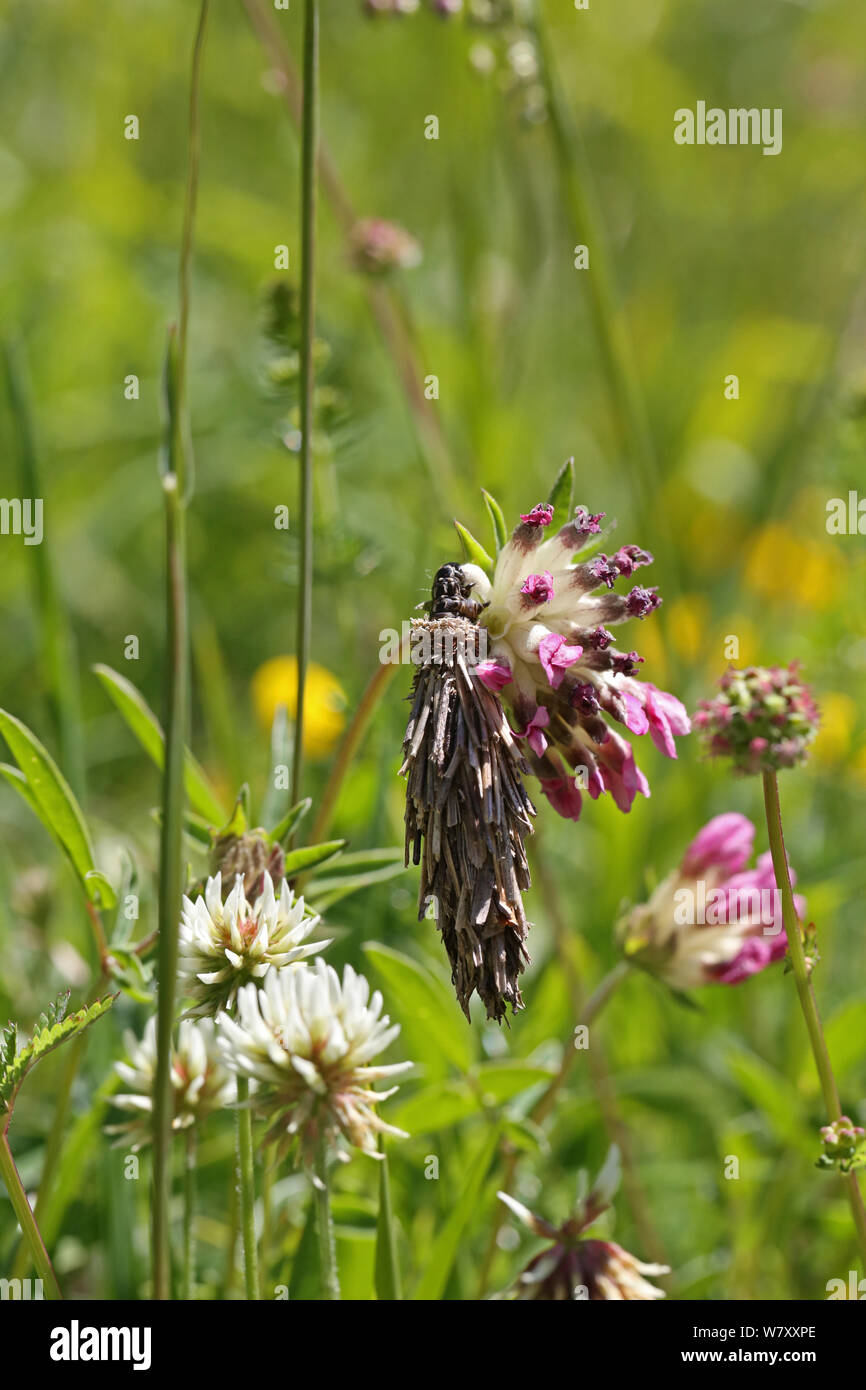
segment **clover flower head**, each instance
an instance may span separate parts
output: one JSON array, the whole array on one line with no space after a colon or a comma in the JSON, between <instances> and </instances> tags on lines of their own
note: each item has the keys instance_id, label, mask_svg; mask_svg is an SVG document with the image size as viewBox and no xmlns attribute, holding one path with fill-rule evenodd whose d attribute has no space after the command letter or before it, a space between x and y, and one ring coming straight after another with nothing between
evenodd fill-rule
<instances>
[{"instance_id":1,"label":"clover flower head","mask_svg":"<svg viewBox=\"0 0 866 1390\"><path fill-rule=\"evenodd\" d=\"M245 894L243 876L238 874L224 904L222 898L222 877L220 873L207 880L203 894L193 901L184 896L181 916L178 972L180 992L193 1000L188 1017L215 1016L219 1011L231 1007L242 984L262 981L270 970L295 965L329 945L329 941L312 942L308 939L319 924L320 917L308 914L303 897L297 898L284 880L277 897L269 871L262 873L262 891L252 903Z\"/></svg>"},{"instance_id":2,"label":"clover flower head","mask_svg":"<svg viewBox=\"0 0 866 1390\"><path fill-rule=\"evenodd\" d=\"M626 592L616 592L614 585L652 562L652 556L637 545L623 545L613 554L592 554L588 548L601 536L603 515L579 505L570 520L549 537L555 509L540 502L525 513L508 541L500 550L492 579L475 563L461 566L474 596L485 605L479 620L489 632L488 660L477 668L479 677L503 699L514 717L516 737L525 739L528 761L549 801L563 817L578 819L584 790L594 799L608 790L621 810L628 812L638 792L648 797L650 789L627 740L611 727L612 721L638 737L648 732L655 745L669 757L676 757L675 737L690 732L688 716L679 699L636 677L641 658L637 652L616 650L611 626L650 615L662 602L655 590L636 583Z\"/></svg>"},{"instance_id":3,"label":"clover flower head","mask_svg":"<svg viewBox=\"0 0 866 1390\"><path fill-rule=\"evenodd\" d=\"M793 767L804 761L818 729L819 712L809 688L799 679L797 662L786 667L730 669L719 679L720 692L714 699L701 702L694 719L695 727L702 732L710 756L729 756L738 772L750 774Z\"/></svg>"},{"instance_id":4,"label":"clover flower head","mask_svg":"<svg viewBox=\"0 0 866 1390\"><path fill-rule=\"evenodd\" d=\"M203 1018L198 1020L182 1020L179 1026L177 1042L171 1053L171 1078L173 1105L172 1128L177 1132L202 1122L210 1114L235 1102L236 1082L222 1061L217 1047L214 1020ZM153 1101L157 1061L156 1016L149 1018L141 1041L128 1029L124 1039L129 1061L115 1063L115 1070L129 1090L112 1098L112 1105L130 1114L130 1118L122 1123L105 1127L107 1132L118 1136L115 1145L128 1145L134 1153L151 1141Z\"/></svg>"},{"instance_id":5,"label":"clover flower head","mask_svg":"<svg viewBox=\"0 0 866 1390\"><path fill-rule=\"evenodd\" d=\"M833 1168L846 1173L866 1165L866 1127L854 1124L846 1114L831 1123L821 1127L822 1151L816 1166L823 1168Z\"/></svg>"},{"instance_id":6,"label":"clover flower head","mask_svg":"<svg viewBox=\"0 0 866 1390\"><path fill-rule=\"evenodd\" d=\"M421 262L422 254L420 243L404 228L395 223L379 218L366 218L358 221L352 230L349 240L350 258L356 270L369 276L380 276L396 269L407 269L415 267Z\"/></svg>"},{"instance_id":7,"label":"clover flower head","mask_svg":"<svg viewBox=\"0 0 866 1390\"><path fill-rule=\"evenodd\" d=\"M594 1189L561 1226L556 1227L501 1190L497 1195L532 1234L551 1243L533 1258L503 1297L515 1300L649 1301L664 1298L665 1292L651 1284L645 1277L670 1273L666 1265L642 1263L619 1245L609 1240L586 1238L583 1234L609 1206L618 1177L619 1155L615 1147L610 1153Z\"/></svg>"},{"instance_id":8,"label":"clover flower head","mask_svg":"<svg viewBox=\"0 0 866 1390\"><path fill-rule=\"evenodd\" d=\"M227 883L233 883L239 874L243 877L245 894L250 901L258 898L264 890L264 876L267 871L270 875L275 892L280 889L284 878L285 854L280 844L272 842L264 830L259 829L237 834L230 832L222 834L216 839L211 856L211 867L214 874L219 872Z\"/></svg>"},{"instance_id":9,"label":"clover flower head","mask_svg":"<svg viewBox=\"0 0 866 1390\"><path fill-rule=\"evenodd\" d=\"M647 902L628 911L617 926L617 935L625 957L679 991L710 984L738 984L784 957L787 945L781 906L770 852L761 855L753 868L745 867L752 855L755 827L740 813L725 813L708 822L688 848L678 868L660 883ZM805 901L799 897L794 900L800 918L805 914Z\"/></svg>"},{"instance_id":10,"label":"clover flower head","mask_svg":"<svg viewBox=\"0 0 866 1390\"><path fill-rule=\"evenodd\" d=\"M305 1162L309 1165L321 1139L338 1157L347 1158L338 1145L341 1139L375 1157L379 1133L405 1137L404 1133L383 1121L375 1107L397 1090L375 1091L372 1083L403 1073L412 1063L378 1064L373 1060L390 1045L400 1031L382 1012L383 997L347 964L341 977L319 957L314 968L269 972L261 989L250 983L239 990L236 1017L219 1016L220 1045L227 1067L257 1083L254 1108L273 1121L267 1140L279 1141L283 1152L297 1140Z\"/></svg>"}]
</instances>

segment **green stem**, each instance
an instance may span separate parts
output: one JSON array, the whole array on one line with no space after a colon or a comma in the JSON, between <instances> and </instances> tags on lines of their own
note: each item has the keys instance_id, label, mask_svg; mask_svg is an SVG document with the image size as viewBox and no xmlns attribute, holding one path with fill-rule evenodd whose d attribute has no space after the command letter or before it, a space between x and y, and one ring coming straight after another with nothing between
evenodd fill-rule
<instances>
[{"instance_id":1,"label":"green stem","mask_svg":"<svg viewBox=\"0 0 866 1390\"><path fill-rule=\"evenodd\" d=\"M201 142L200 135L199 98L203 51L209 13L209 0L201 0L198 25L194 41L188 112L188 162L183 226L179 267L179 314L178 333L179 401L182 411L186 404L186 370L188 329L191 295L192 260L193 256L195 220L197 204Z\"/></svg>"},{"instance_id":2,"label":"green stem","mask_svg":"<svg viewBox=\"0 0 866 1390\"><path fill-rule=\"evenodd\" d=\"M251 1112L247 1104L249 1097L249 1082L246 1077L237 1076L237 1095L238 1107L236 1111L237 1164L238 1186L240 1197L246 1296L249 1301L260 1301L255 1224L255 1183Z\"/></svg>"},{"instance_id":3,"label":"green stem","mask_svg":"<svg viewBox=\"0 0 866 1390\"><path fill-rule=\"evenodd\" d=\"M335 1237L330 1202L326 1141L323 1136L317 1143L315 1165L315 1182L314 1186L321 1271L325 1295L328 1300L340 1300L340 1291L336 1257Z\"/></svg>"},{"instance_id":4,"label":"green stem","mask_svg":"<svg viewBox=\"0 0 866 1390\"><path fill-rule=\"evenodd\" d=\"M318 131L318 71L319 15L318 0L305 0L303 52L303 91L301 189L301 338L300 351L301 497L300 501L301 527L296 651L297 669L297 691L292 772L292 804L297 804L301 794L305 682L309 656L312 615L313 555L313 415L314 391L315 276Z\"/></svg>"},{"instance_id":5,"label":"green stem","mask_svg":"<svg viewBox=\"0 0 866 1390\"><path fill-rule=\"evenodd\" d=\"M397 1251L397 1235L393 1209L389 1163L384 1133L378 1136L377 1149L382 1156L380 1164L379 1203L375 1265L375 1281L377 1300L401 1301L403 1297L399 1263Z\"/></svg>"},{"instance_id":6,"label":"green stem","mask_svg":"<svg viewBox=\"0 0 866 1390\"><path fill-rule=\"evenodd\" d=\"M186 1132L184 1151L184 1218L183 1271L181 1298L187 1302L195 1298L196 1273L196 1249L195 1226L197 1195L197 1137L195 1127L191 1126Z\"/></svg>"},{"instance_id":7,"label":"green stem","mask_svg":"<svg viewBox=\"0 0 866 1390\"><path fill-rule=\"evenodd\" d=\"M174 1103L171 1073L178 951L178 933L184 877L182 841L184 797L183 772L188 699L188 643L185 550L185 515L175 472L163 479L166 515L168 676L165 763L163 784L159 879L159 981L157 1027L157 1063L155 1083L153 1164L154 1186L152 1221L153 1266L153 1299L162 1300L170 1297L171 1266L169 1244L169 1217L173 1107Z\"/></svg>"},{"instance_id":8,"label":"green stem","mask_svg":"<svg viewBox=\"0 0 866 1390\"><path fill-rule=\"evenodd\" d=\"M0 1174L9 1196L18 1223L30 1249L37 1275L42 1281L49 1298L53 1300L62 1300L62 1295L48 1254L19 1176L8 1142L8 1135L5 1128L0 1136Z\"/></svg>"},{"instance_id":9,"label":"green stem","mask_svg":"<svg viewBox=\"0 0 866 1390\"><path fill-rule=\"evenodd\" d=\"M783 921L788 941L788 953L829 1120L839 1120L842 1113L839 1094L805 957L800 924L795 904L784 840L777 776L776 771L763 771L763 785L766 816L775 880L781 893ZM866 1211L856 1174L843 1175L863 1259L866 1263Z\"/></svg>"},{"instance_id":10,"label":"green stem","mask_svg":"<svg viewBox=\"0 0 866 1390\"><path fill-rule=\"evenodd\" d=\"M193 50L190 89L187 178L179 274L179 329L170 329L165 376L167 415L165 441L161 469L165 513L167 674L165 705L165 759L162 783L162 816L160 829L157 1060L154 1092L152 1245L153 1255L152 1298L162 1300L172 1295L169 1221L173 1104L171 1057L175 1007L179 922L184 879L183 839L184 765L189 700L189 629L186 569L186 509L192 490L192 450L186 398L186 362L192 256L199 167L200 140L198 115L200 76L209 0L202 0Z\"/></svg>"}]
</instances>

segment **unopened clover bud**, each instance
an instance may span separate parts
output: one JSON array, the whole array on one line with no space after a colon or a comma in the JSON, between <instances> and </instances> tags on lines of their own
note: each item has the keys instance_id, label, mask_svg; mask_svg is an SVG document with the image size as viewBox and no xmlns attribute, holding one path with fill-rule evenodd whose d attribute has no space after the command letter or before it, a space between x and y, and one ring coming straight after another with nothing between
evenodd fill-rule
<instances>
[{"instance_id":1,"label":"unopened clover bud","mask_svg":"<svg viewBox=\"0 0 866 1390\"><path fill-rule=\"evenodd\" d=\"M711 756L730 757L737 772L752 774L792 767L804 761L818 728L819 712L809 688L798 678L796 662L787 667L729 669L719 682L720 693L711 700L702 700L694 719L694 727L703 733L707 750Z\"/></svg>"},{"instance_id":2,"label":"unopened clover bud","mask_svg":"<svg viewBox=\"0 0 866 1390\"><path fill-rule=\"evenodd\" d=\"M211 858L211 871L214 875L220 872L226 896L231 891L238 875L243 876L245 895L251 899L258 897L263 889L265 872L269 872L275 891L281 886L284 875L285 856L279 843L272 843L264 830L253 830L239 835L230 833L219 836L213 848Z\"/></svg>"}]
</instances>

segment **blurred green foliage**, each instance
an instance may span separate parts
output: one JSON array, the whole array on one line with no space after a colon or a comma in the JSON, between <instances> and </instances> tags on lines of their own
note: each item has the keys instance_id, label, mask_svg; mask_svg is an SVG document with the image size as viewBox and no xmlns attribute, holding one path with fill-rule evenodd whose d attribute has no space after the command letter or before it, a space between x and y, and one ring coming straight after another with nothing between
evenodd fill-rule
<instances>
[{"instance_id":1,"label":"blurred green foliage","mask_svg":"<svg viewBox=\"0 0 866 1390\"><path fill-rule=\"evenodd\" d=\"M344 688L350 713L376 668L380 631L412 615L439 564L459 554L452 516L486 536L482 486L499 498L509 521L544 496L564 457L575 455L577 499L620 519L619 538L653 549L666 606L634 634L647 678L694 704L726 665L725 638L737 636L741 662L801 660L827 716L813 763L781 780L789 853L819 932L818 992L848 1114L866 1116L862 829L866 796L864 557L862 537L826 534L826 502L862 485L866 423L864 316L866 10L855 0L626 0L581 12L544 0L560 87L580 125L653 437L660 483L642 502L632 456L621 448L584 284L578 271L548 121L528 121L468 60L476 35L427 15L369 22L349 0L323 13L323 135L354 207L403 224L424 246L423 264L398 274L401 321L422 374L439 377L438 415L454 481L426 468L404 392L327 197L321 200L318 320L321 347L313 656ZM160 711L163 673L162 537L157 463L165 324L173 318L185 172L188 68L196 5L9 1L0 29L0 315L27 363L45 515L45 544L78 650L86 804L100 866L119 885L128 855L138 866L142 937L154 928L157 777L90 668L98 662L125 672ZM733 781L686 740L676 764L639 748L654 794L624 817L606 800L586 806L579 826L540 808L526 1010L507 1031L459 1017L432 923L416 923L413 870L333 904L331 961L352 960L380 984L418 1070L384 1111L413 1134L390 1153L405 1288L454 1299L477 1296L501 1170L483 1167L493 1121L520 1152L515 1193L555 1221L567 1214L580 1168L598 1169L609 1141L591 1068L578 1064L543 1134L523 1120L574 1023L563 955L590 989L614 960L610 928L624 899L638 900L711 814L738 808L761 824L758 783ZM215 5L202 82L203 147L189 358L197 492L188 523L196 664L193 750L228 805L245 777L260 808L271 763L268 732L253 710L252 675L294 644L295 531L274 528L275 508L297 504L290 338L273 334L273 282L285 302L298 264L298 146L278 75L238 3ZM621 1195L607 1229L643 1259L648 1222L673 1268L672 1297L822 1299L827 1281L857 1266L848 1210L834 1180L814 1171L823 1109L791 983L777 969L740 987L704 991L697 1013L676 1006L646 978L628 979L597 1026L642 1193ZM142 1029L146 1010L124 996L93 1032L72 1094L60 1175L43 1231L72 1294L132 1298L146 1291L148 1180L124 1181L122 1157L100 1132L123 1025ZM82 1003L96 959L75 877L10 788L0 787L0 1017L30 1022L63 985ZM0 536L0 701L61 757L35 549ZM392 681L342 790L332 828L355 851L402 841L399 753L409 672ZM229 1259L232 1128L228 1115L213 1122L200 1149L200 1295L238 1295L241 1282ZM672 112L697 102L784 108L784 152L675 146ZM338 1175L335 1208L344 1296L371 1296L379 1172L362 1155ZM19 1101L14 1140L24 1183L37 1187L53 1119L63 1055L46 1060ZM273 1186L272 1284L285 1283L304 1231L309 1188L301 1175L280 1170ZM488 1288L503 1288L529 1254L529 1239L509 1224L494 1255ZM23 496L17 425L4 400L0 495ZM8 1203L0 1199L0 1270L17 1245ZM297 64L301 6L275 20ZM304 792L318 800L330 768L327 754L309 764ZM139 140L123 139L126 115L139 116ZM290 270L274 270L277 245L289 246ZM439 141L423 138L428 114L439 115ZM739 1156L740 1178L724 1179L726 1156ZM739 399L725 398L725 376L739 376ZM140 378L139 400L124 397L128 375ZM291 1294L305 1296L302 1261Z\"/></svg>"}]
</instances>

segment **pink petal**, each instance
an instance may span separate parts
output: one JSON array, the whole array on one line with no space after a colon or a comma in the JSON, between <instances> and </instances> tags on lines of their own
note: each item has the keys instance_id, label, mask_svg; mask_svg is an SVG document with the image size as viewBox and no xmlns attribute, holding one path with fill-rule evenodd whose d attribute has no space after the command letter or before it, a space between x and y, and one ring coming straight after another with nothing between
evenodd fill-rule
<instances>
[{"instance_id":1,"label":"pink petal","mask_svg":"<svg viewBox=\"0 0 866 1390\"><path fill-rule=\"evenodd\" d=\"M644 735L650 727L649 720L645 711L639 700L632 694L625 692L622 697L625 707L625 717L623 722L630 731L637 735Z\"/></svg>"},{"instance_id":2,"label":"pink petal","mask_svg":"<svg viewBox=\"0 0 866 1390\"><path fill-rule=\"evenodd\" d=\"M677 757L674 741L674 735L682 736L690 732L691 725L686 709L678 699L669 693L660 690L652 684L645 683L645 708L649 722L651 739L657 748L671 758Z\"/></svg>"},{"instance_id":3,"label":"pink petal","mask_svg":"<svg viewBox=\"0 0 866 1390\"><path fill-rule=\"evenodd\" d=\"M507 662L501 662L494 659L489 659L477 664L475 668L476 673L483 684L488 688L496 692L500 690L513 679L511 669Z\"/></svg>"},{"instance_id":4,"label":"pink petal","mask_svg":"<svg viewBox=\"0 0 866 1390\"><path fill-rule=\"evenodd\" d=\"M744 816L738 813L724 813L715 817L705 825L692 842L687 850L682 863L683 876L699 875L712 867L719 868L729 875L737 873L748 861L752 853L755 831L754 825Z\"/></svg>"},{"instance_id":5,"label":"pink petal","mask_svg":"<svg viewBox=\"0 0 866 1390\"><path fill-rule=\"evenodd\" d=\"M563 776L561 777L539 779L542 791L556 811L565 818L577 821L580 817L582 801L581 794L577 787L574 778Z\"/></svg>"},{"instance_id":6,"label":"pink petal","mask_svg":"<svg viewBox=\"0 0 866 1390\"><path fill-rule=\"evenodd\" d=\"M569 646L561 635L549 632L539 643L538 651L539 659L552 690L558 689L568 668L580 659L583 653L582 646Z\"/></svg>"}]
</instances>

